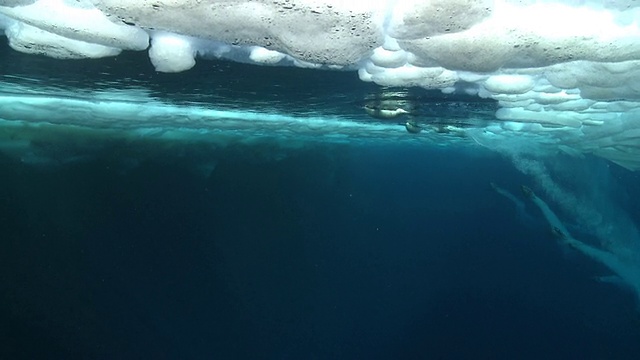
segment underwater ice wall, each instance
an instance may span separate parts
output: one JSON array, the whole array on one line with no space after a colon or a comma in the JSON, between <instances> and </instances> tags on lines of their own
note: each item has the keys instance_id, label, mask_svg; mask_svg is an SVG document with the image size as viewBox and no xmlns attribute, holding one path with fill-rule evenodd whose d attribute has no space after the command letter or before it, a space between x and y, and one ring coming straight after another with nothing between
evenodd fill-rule
<instances>
[{"instance_id":1,"label":"underwater ice wall","mask_svg":"<svg viewBox=\"0 0 640 360\"><path fill-rule=\"evenodd\" d=\"M501 106L496 115L499 122L474 135L475 139L489 147L511 139L539 138L552 149L574 154L592 153L634 170L640 168L640 4L636 1L422 0L268 0L0 0L0 26L14 50L60 58L93 58L117 55L121 50L146 51L158 72L184 72L194 66L198 57L214 57L266 65L283 65L357 71L361 79L385 86L418 86L450 93L463 92L497 100Z\"/></svg>"},{"instance_id":2,"label":"underwater ice wall","mask_svg":"<svg viewBox=\"0 0 640 360\"><path fill-rule=\"evenodd\" d=\"M536 191L526 186L521 187L522 191L515 194L491 182L491 187L500 195L509 200L515 207L520 219L533 223L524 200L530 201L539 211L549 228L548 238L553 238L566 249L570 248L585 257L603 266L595 275L595 279L620 286L632 292L640 312L640 230L620 200L628 196L625 190L620 187L610 171L610 167L603 162L575 162L565 157L555 158L553 162L545 162L539 159L515 156L512 160L518 170L532 178Z\"/></svg>"},{"instance_id":3,"label":"underwater ice wall","mask_svg":"<svg viewBox=\"0 0 640 360\"><path fill-rule=\"evenodd\" d=\"M635 296L637 306L640 311L640 231L622 207L613 200L616 188L612 183L613 179L607 179L610 175L607 170L605 178L582 177L578 176L582 171L571 166L551 172L543 163L536 161L521 161L517 165L520 170L536 179L538 184L570 218L574 219L574 228L579 229L582 234L588 234L594 237L596 241L585 241L569 231L560 218L548 204L525 186L525 193L541 211L551 227L559 243L571 247L588 258L605 266L612 273L599 276L602 281L611 282L631 290ZM551 178L552 173L556 179L568 174L573 176L567 185L571 186L572 192ZM589 174L593 175L596 171L589 169ZM497 191L505 191L498 188Z\"/></svg>"}]
</instances>

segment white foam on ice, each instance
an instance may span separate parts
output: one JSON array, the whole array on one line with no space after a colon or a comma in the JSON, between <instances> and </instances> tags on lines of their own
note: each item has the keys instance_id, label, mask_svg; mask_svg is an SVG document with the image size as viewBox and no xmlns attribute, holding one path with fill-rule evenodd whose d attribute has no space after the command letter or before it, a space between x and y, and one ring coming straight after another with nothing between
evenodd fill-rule
<instances>
[{"instance_id":1,"label":"white foam on ice","mask_svg":"<svg viewBox=\"0 0 640 360\"><path fill-rule=\"evenodd\" d=\"M55 34L27 24L22 22L14 22L5 29L5 34L9 39L9 43L12 48L21 52L40 55L45 55L54 58L67 59L98 58L118 55L121 51L121 49L72 39Z\"/></svg>"},{"instance_id":2,"label":"white foam on ice","mask_svg":"<svg viewBox=\"0 0 640 360\"><path fill-rule=\"evenodd\" d=\"M143 50L148 47L149 39L146 32L136 27L111 22L101 11L92 6L89 1L40 0L28 5L15 7L0 6L0 12L16 20L36 27L41 30L67 38L93 44L126 50ZM10 41L21 41L15 36L10 36Z\"/></svg>"},{"instance_id":3,"label":"white foam on ice","mask_svg":"<svg viewBox=\"0 0 640 360\"><path fill-rule=\"evenodd\" d=\"M149 56L152 63L155 67L157 71L164 72L180 72L192 68L195 64L196 51L193 46L189 38L182 36L160 32L155 32L151 44L149 51Z\"/></svg>"}]
</instances>

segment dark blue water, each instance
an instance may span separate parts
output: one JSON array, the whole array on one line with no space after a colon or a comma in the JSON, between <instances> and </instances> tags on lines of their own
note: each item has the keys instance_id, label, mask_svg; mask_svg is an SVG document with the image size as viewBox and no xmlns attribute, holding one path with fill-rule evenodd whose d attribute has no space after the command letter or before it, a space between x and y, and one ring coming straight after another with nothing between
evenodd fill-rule
<instances>
[{"instance_id":1,"label":"dark blue water","mask_svg":"<svg viewBox=\"0 0 640 360\"><path fill-rule=\"evenodd\" d=\"M507 159L465 147L367 144L308 144L299 150L283 149L276 140L227 147L154 140L83 139L63 129L51 136L32 139L30 150L36 152L35 165L10 156L0 158L0 359L636 359L640 357L640 312L631 292L593 279L610 272L581 255L559 247L538 210L530 205L524 218L513 203L490 188L491 181L518 196L522 183L539 191L533 178L521 175ZM201 62L187 74L156 74L144 54L126 53L117 58L71 62L17 54L4 43L0 47L0 74L20 77L37 92L45 85L71 91L81 99L102 88L148 89L154 97L178 104L202 103L248 109L349 116L364 122L363 101L380 90L376 85L361 83L353 73L258 67L220 62ZM640 217L639 176L598 159L549 159L548 168L562 167L565 178L553 179L583 196L602 188L637 222ZM493 113L495 105L411 88L408 97L421 106L422 115L445 111L444 118Z\"/></svg>"},{"instance_id":2,"label":"dark blue water","mask_svg":"<svg viewBox=\"0 0 640 360\"><path fill-rule=\"evenodd\" d=\"M219 162L209 177L194 170L194 165L165 153L124 170L117 146L88 162L47 169L30 168L12 159L2 159L0 169L0 358L11 359L603 359L636 359L640 352L640 319L632 295L612 285L595 282L592 277L608 273L588 259L561 250L534 208L528 210L538 223L523 224L512 203L492 190L488 183L493 180L517 194L518 185L532 183L503 158L448 149L372 146L329 145L288 152L276 159L265 156L271 149L240 146L216 152ZM636 180L625 171L619 171L619 184Z\"/></svg>"}]
</instances>

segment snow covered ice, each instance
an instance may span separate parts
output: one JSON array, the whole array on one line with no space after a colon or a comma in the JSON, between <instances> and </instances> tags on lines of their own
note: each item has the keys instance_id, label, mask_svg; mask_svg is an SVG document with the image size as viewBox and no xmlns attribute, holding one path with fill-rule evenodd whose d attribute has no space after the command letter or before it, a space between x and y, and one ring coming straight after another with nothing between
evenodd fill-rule
<instances>
[{"instance_id":1,"label":"snow covered ice","mask_svg":"<svg viewBox=\"0 0 640 360\"><path fill-rule=\"evenodd\" d=\"M635 1L482 1L478 0L388 1L230 1L170 0L138 1L116 0L27 0L0 2L0 25L11 47L18 51L61 59L113 57L123 51L147 51L153 67L162 72L188 72L199 58L220 58L263 65L309 67L329 71L357 72L361 80L384 86L436 89L448 94L462 93L497 101L499 107L495 114L497 121L475 130L472 137L486 147L533 138L546 150L563 151L574 155L595 154L632 170L640 168L640 123L638 119L640 91L640 9ZM17 99L3 96L2 118L29 120L34 111L47 111L41 100L20 99L16 106ZM137 112L136 116L141 127L146 114ZM77 103L69 106L97 106ZM118 116L110 106L109 114Z\"/></svg>"}]
</instances>

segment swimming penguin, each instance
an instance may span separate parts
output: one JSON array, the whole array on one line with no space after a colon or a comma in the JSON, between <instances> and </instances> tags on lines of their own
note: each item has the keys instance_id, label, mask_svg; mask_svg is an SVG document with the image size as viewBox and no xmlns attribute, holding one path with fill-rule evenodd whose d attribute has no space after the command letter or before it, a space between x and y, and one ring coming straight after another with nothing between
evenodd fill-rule
<instances>
[{"instance_id":1,"label":"swimming penguin","mask_svg":"<svg viewBox=\"0 0 640 360\"><path fill-rule=\"evenodd\" d=\"M535 195L533 191L528 187L522 184L521 189L524 194L524 195L531 199L536 196Z\"/></svg>"},{"instance_id":2,"label":"swimming penguin","mask_svg":"<svg viewBox=\"0 0 640 360\"><path fill-rule=\"evenodd\" d=\"M558 239L561 240L565 241L567 240L567 236L562 230L557 227L552 227L551 230L552 235Z\"/></svg>"},{"instance_id":3,"label":"swimming penguin","mask_svg":"<svg viewBox=\"0 0 640 360\"><path fill-rule=\"evenodd\" d=\"M413 120L409 120L405 122L405 127L408 132L413 134L417 134L421 132L422 131L422 127L421 127Z\"/></svg>"},{"instance_id":4,"label":"swimming penguin","mask_svg":"<svg viewBox=\"0 0 640 360\"><path fill-rule=\"evenodd\" d=\"M392 107L382 106L386 104L378 103L380 104L365 104L365 111L369 116L380 119L391 119L410 112L400 107L398 107L390 106Z\"/></svg>"}]
</instances>

